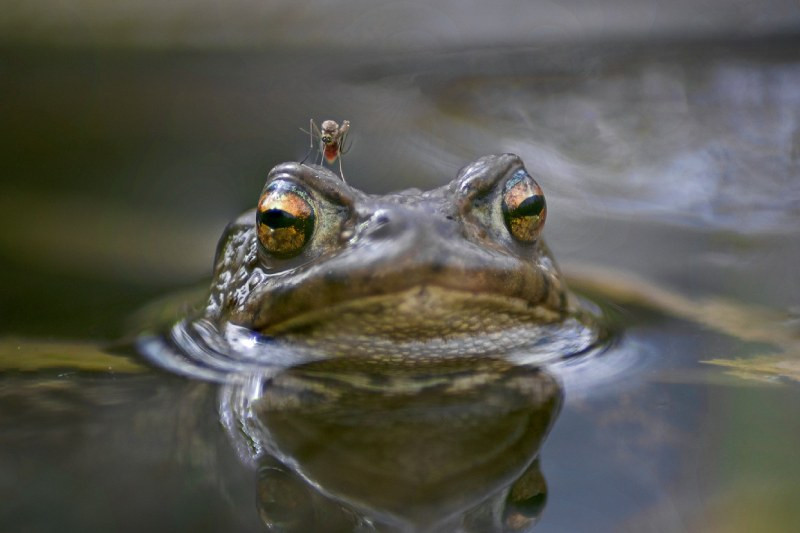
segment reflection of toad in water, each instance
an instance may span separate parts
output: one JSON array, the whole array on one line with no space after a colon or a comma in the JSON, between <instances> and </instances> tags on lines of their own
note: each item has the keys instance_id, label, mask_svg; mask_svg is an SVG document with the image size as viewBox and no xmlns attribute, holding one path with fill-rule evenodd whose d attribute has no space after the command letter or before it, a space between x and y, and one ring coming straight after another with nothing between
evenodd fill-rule
<instances>
[{"instance_id":1,"label":"reflection of toad in water","mask_svg":"<svg viewBox=\"0 0 800 533\"><path fill-rule=\"evenodd\" d=\"M221 412L231 435L244 460L258 467L258 504L262 519L269 528L280 531L422 529L481 531L517 531L531 528L543 509L547 489L537 461L537 453L560 408L562 393L554 378L537 368L519 367L494 359L448 361L390 365L361 358L320 361L290 369L270 379L251 378L245 383L225 387Z\"/></svg>"}]
</instances>

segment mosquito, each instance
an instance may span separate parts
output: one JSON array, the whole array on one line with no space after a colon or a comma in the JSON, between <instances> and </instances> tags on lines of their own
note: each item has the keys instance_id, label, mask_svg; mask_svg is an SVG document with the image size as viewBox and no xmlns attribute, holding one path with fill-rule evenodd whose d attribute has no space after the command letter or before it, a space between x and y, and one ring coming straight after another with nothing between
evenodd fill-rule
<instances>
[{"instance_id":1,"label":"mosquito","mask_svg":"<svg viewBox=\"0 0 800 533\"><path fill-rule=\"evenodd\" d=\"M342 179L344 182L344 177L342 169L342 155L348 151L344 146L350 126L350 122L347 119L342 122L341 126L336 122L332 120L324 120L318 128L313 118L310 121L309 135L310 141L310 147L309 152L303 160L304 162L314 147L314 138L320 139L318 148L320 155L318 164L322 164L323 160L328 162L329 165L333 165L339 159L339 168Z\"/></svg>"}]
</instances>

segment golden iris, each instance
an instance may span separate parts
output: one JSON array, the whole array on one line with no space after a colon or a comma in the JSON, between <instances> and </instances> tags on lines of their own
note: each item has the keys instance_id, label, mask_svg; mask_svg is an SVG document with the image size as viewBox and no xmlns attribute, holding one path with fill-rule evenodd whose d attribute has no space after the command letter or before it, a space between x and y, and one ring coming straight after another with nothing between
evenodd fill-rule
<instances>
[{"instance_id":1,"label":"golden iris","mask_svg":"<svg viewBox=\"0 0 800 533\"><path fill-rule=\"evenodd\" d=\"M258 203L256 217L256 225L259 241L268 252L278 257L284 258L293 256L298 254L310 239L313 233L315 222L314 210L306 193L294 185L283 182L273 182L263 193Z\"/></svg>"},{"instance_id":2,"label":"golden iris","mask_svg":"<svg viewBox=\"0 0 800 533\"><path fill-rule=\"evenodd\" d=\"M546 219L546 205L544 195L541 189L534 179L524 171L520 169L506 183L503 194L502 205L503 216L507 227L512 236L519 241L529 243L535 241L539 235Z\"/></svg>"}]
</instances>

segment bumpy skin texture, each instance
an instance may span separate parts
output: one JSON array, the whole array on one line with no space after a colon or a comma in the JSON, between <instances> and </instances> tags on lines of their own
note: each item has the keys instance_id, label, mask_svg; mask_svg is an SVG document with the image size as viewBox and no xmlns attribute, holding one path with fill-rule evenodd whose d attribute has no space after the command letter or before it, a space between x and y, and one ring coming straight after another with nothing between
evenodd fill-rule
<instances>
[{"instance_id":1,"label":"bumpy skin texture","mask_svg":"<svg viewBox=\"0 0 800 533\"><path fill-rule=\"evenodd\" d=\"M271 335L309 339L377 337L390 340L431 339L509 331L521 326L559 322L575 311L551 254L541 237L531 243L518 242L510 234L501 210L504 183L514 174L525 170L520 159L512 154L486 156L464 167L450 184L431 191L407 190L383 196L368 195L347 185L338 176L321 167L284 162L271 170L264 188L278 179L302 189L311 199L316 212L316 228L301 253L289 259L273 257L260 244L256 232L254 210L244 213L226 229L218 248L210 297L204 316L217 324L228 322Z\"/></svg>"}]
</instances>

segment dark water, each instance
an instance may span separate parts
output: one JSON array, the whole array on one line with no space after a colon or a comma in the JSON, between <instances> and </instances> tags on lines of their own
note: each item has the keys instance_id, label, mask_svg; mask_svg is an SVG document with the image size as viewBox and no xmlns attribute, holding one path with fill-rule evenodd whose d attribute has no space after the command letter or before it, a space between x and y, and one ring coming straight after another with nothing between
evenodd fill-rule
<instances>
[{"instance_id":1,"label":"dark water","mask_svg":"<svg viewBox=\"0 0 800 533\"><path fill-rule=\"evenodd\" d=\"M0 199L0 272L2 276L0 396L0 527L3 531L260 530L265 521L301 530L358 530L423 523L442 530L535 526L537 531L791 531L800 526L796 497L800 471L800 403L797 322L800 286L800 40L781 38L516 47L430 53L251 52L4 49L0 58L3 193ZM561 264L628 272L689 304L655 306L616 296L610 284L598 300L624 329L614 348L587 363L512 374L487 372L485 390L444 400L419 394L370 412L368 402L313 401L298 408L280 399L320 375L298 371L269 389L257 380L221 388L151 370L107 369L93 347L131 332L133 311L154 299L207 279L216 240L226 222L253 204L271 165L304 156L307 141L298 129L312 116L351 119L354 144L344 163L348 182L372 193L448 182L463 164L488 152L518 152L548 194L547 240ZM270 458L236 426L242 401L265 412L275 457ZM443 463L452 469L411 496L402 490L404 473L433 473ZM754 360L764 363L757 369L708 365L707 360ZM43 343L67 360L39 370ZM348 446L327 446L319 436L338 435ZM435 422L456 419L452 428Z\"/></svg>"}]
</instances>

